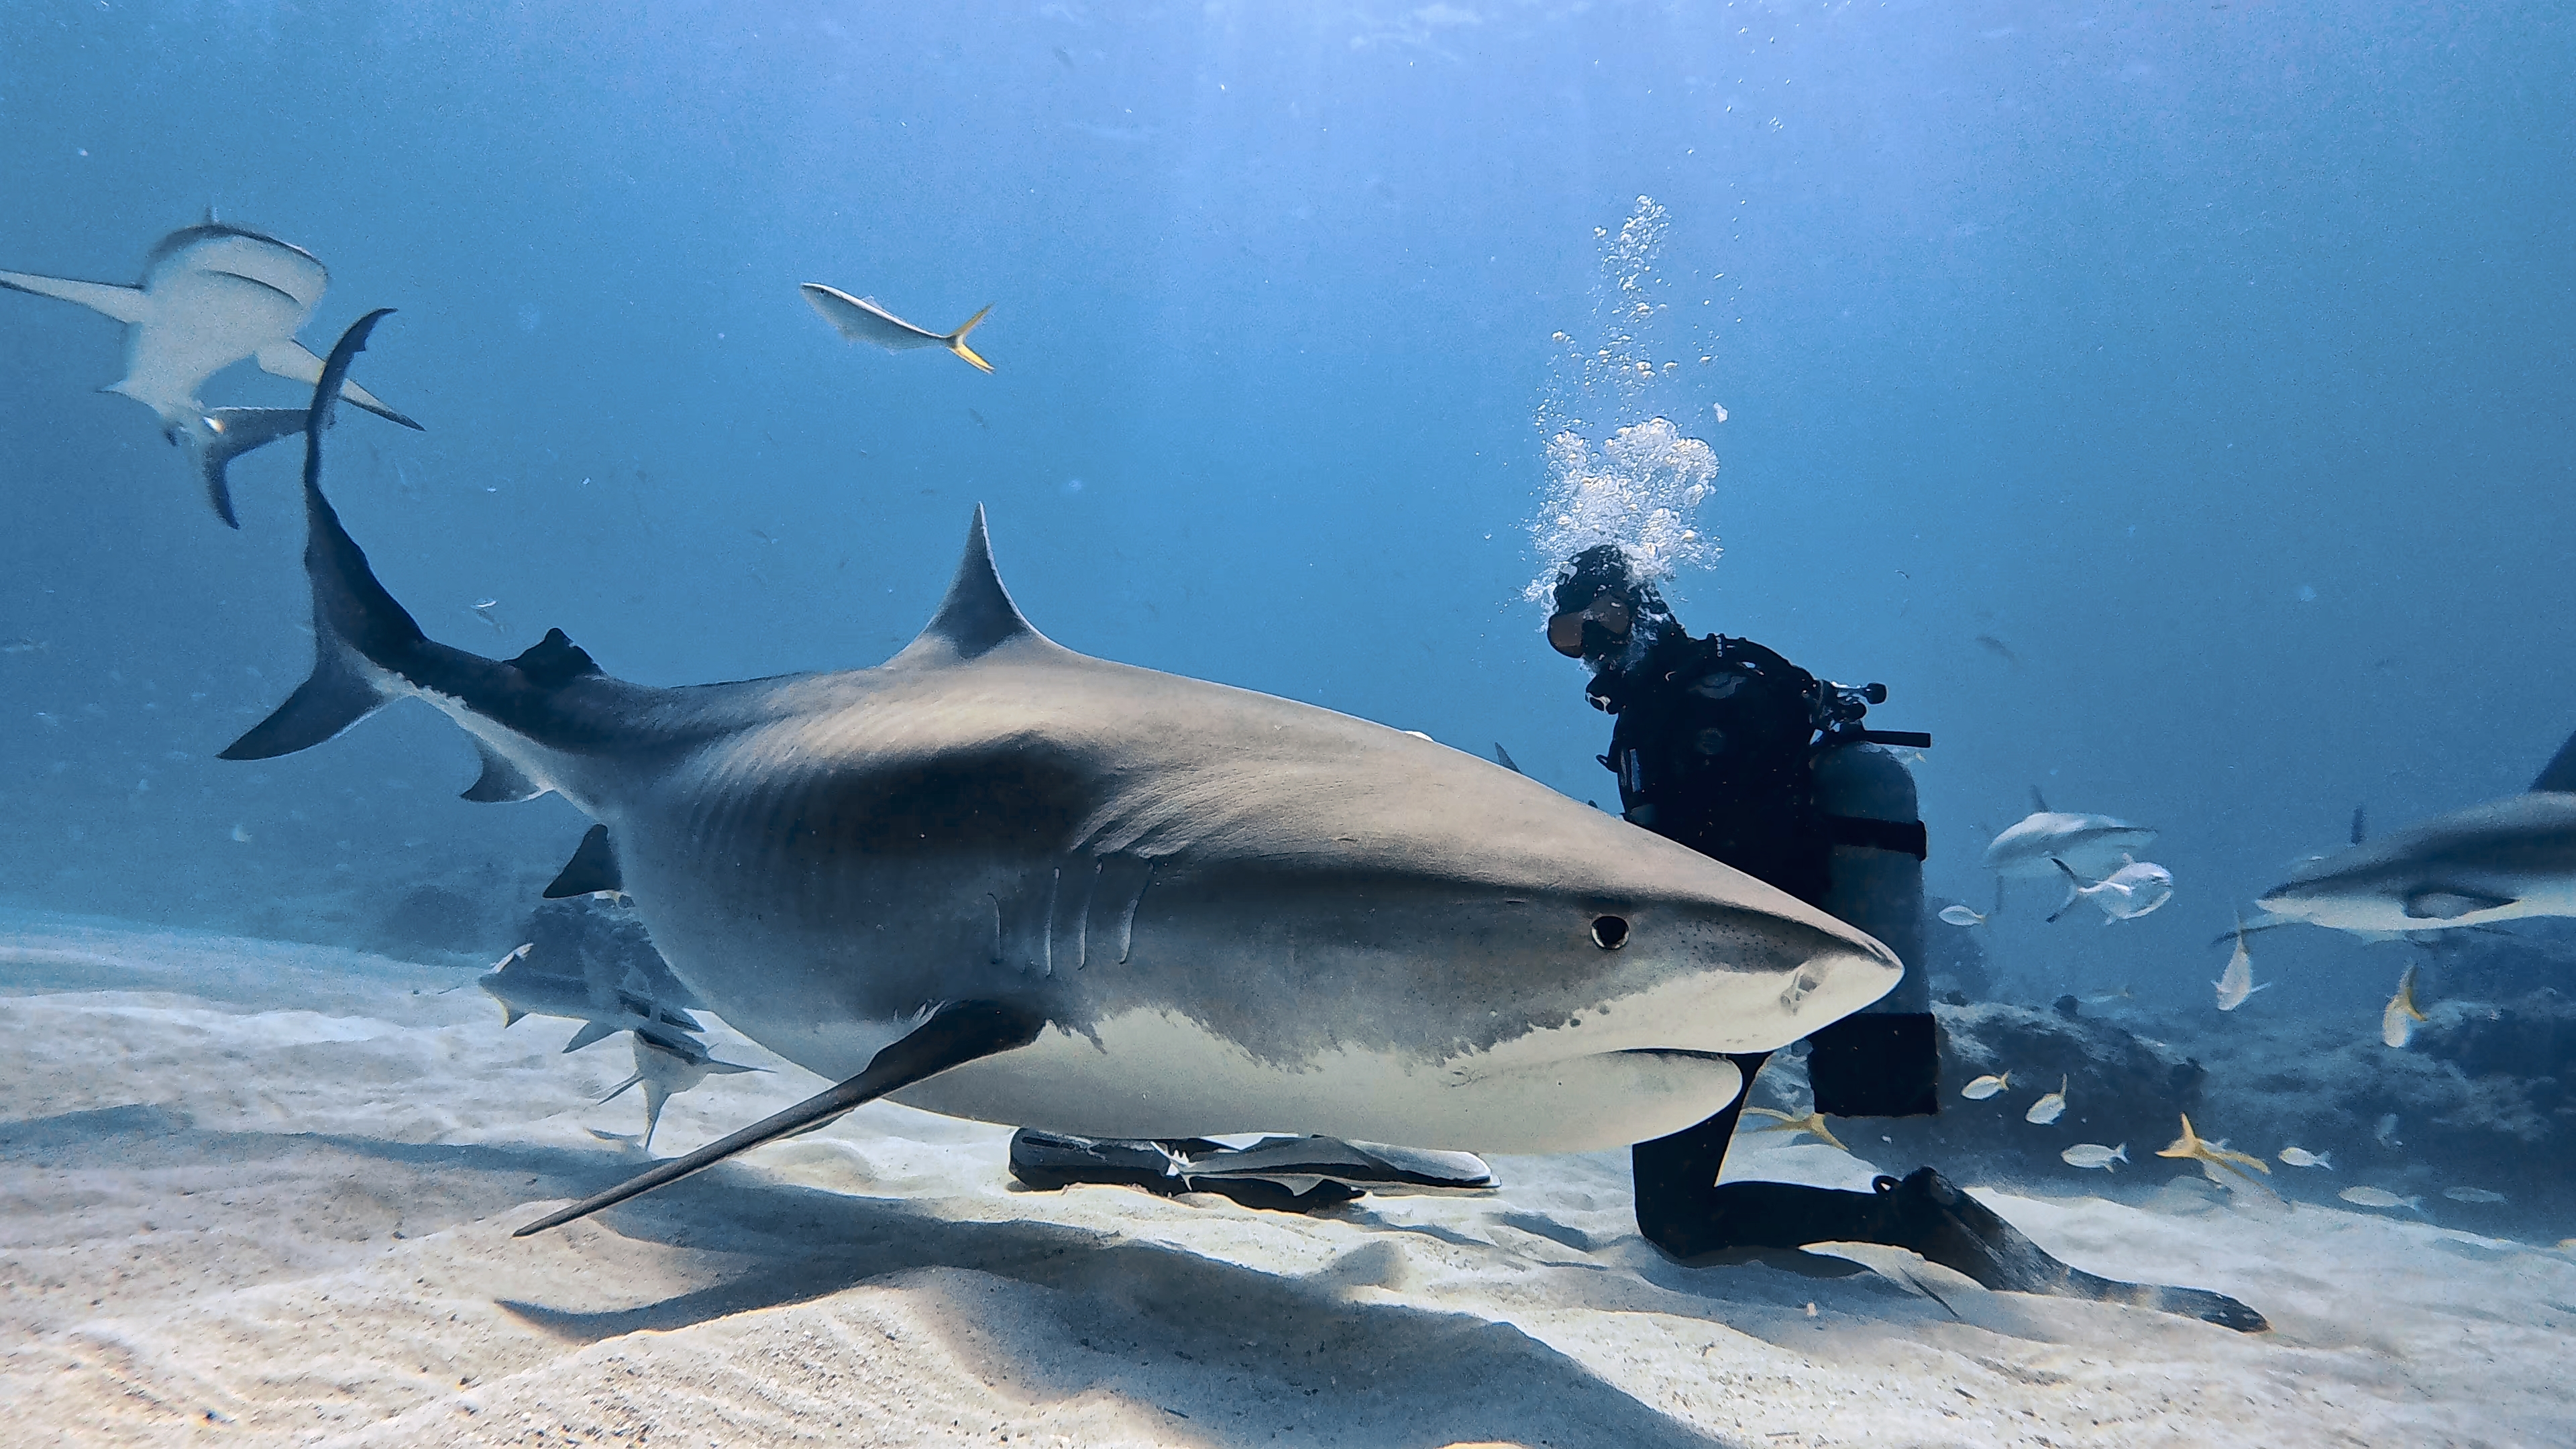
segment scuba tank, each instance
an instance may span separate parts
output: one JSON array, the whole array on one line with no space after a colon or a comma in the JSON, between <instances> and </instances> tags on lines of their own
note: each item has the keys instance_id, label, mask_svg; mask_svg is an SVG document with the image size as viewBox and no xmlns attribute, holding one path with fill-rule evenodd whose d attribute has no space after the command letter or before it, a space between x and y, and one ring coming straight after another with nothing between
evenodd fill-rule
<instances>
[{"instance_id":1,"label":"scuba tank","mask_svg":"<svg viewBox=\"0 0 2576 1449\"><path fill-rule=\"evenodd\" d=\"M1922 866L1927 844L1912 773L1888 745L1929 747L1927 735L1864 730L1858 723L1867 705L1885 700L1885 687L1873 684L1863 689L1826 685L1826 723L1810 768L1813 797L1830 841L1829 886L1818 905L1889 947L1905 965L1899 983L1877 1002L1811 1035L1808 1069L1818 1111L1837 1116L1910 1116L1936 1113L1938 1054L1933 1024L1928 966L1924 958Z\"/></svg>"}]
</instances>

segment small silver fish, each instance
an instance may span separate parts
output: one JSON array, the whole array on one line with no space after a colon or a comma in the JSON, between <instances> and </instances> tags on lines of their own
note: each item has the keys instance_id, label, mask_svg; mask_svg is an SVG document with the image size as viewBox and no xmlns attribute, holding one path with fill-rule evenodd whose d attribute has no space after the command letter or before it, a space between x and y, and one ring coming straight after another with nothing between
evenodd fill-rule
<instances>
[{"instance_id":1,"label":"small silver fish","mask_svg":"<svg viewBox=\"0 0 2576 1449\"><path fill-rule=\"evenodd\" d=\"M2422 1201L2420 1196L2400 1196L2381 1188L2366 1186L2357 1186L2344 1189L2337 1195L2343 1200L2362 1206L2381 1209L2402 1208L2420 1213Z\"/></svg>"},{"instance_id":2,"label":"small silver fish","mask_svg":"<svg viewBox=\"0 0 2576 1449\"><path fill-rule=\"evenodd\" d=\"M2332 1169L2329 1153L2312 1153L2296 1146L2288 1146L2277 1154L2278 1161L2295 1167Z\"/></svg>"},{"instance_id":3,"label":"small silver fish","mask_svg":"<svg viewBox=\"0 0 2576 1449\"><path fill-rule=\"evenodd\" d=\"M2214 984L2217 1009L2223 1012L2231 1012L2239 1007L2256 991L2264 989L2253 984L2251 955L2246 945L2244 924L2241 913L2237 916L2235 945L2231 957L2220 978Z\"/></svg>"},{"instance_id":4,"label":"small silver fish","mask_svg":"<svg viewBox=\"0 0 2576 1449\"><path fill-rule=\"evenodd\" d=\"M2009 1088L2011 1074L2007 1072L1980 1076L1961 1088L1961 1097L1970 1100L1986 1100Z\"/></svg>"},{"instance_id":5,"label":"small silver fish","mask_svg":"<svg viewBox=\"0 0 2576 1449\"><path fill-rule=\"evenodd\" d=\"M2446 1198L2456 1202L2476 1204L2500 1204L2508 1201L2507 1195L2481 1188L2456 1186L2444 1189L2442 1195Z\"/></svg>"},{"instance_id":6,"label":"small silver fish","mask_svg":"<svg viewBox=\"0 0 2576 1449\"><path fill-rule=\"evenodd\" d=\"M2405 1145L2395 1136L2399 1123L2399 1115L2395 1113L2387 1113L2377 1120L2374 1130L2374 1138L2382 1147L2393 1148Z\"/></svg>"},{"instance_id":7,"label":"small silver fish","mask_svg":"<svg viewBox=\"0 0 2576 1449\"><path fill-rule=\"evenodd\" d=\"M2062 1161L2077 1168L2111 1171L2113 1162L2128 1163L2124 1142L2116 1147L2106 1147L2096 1144L2085 1143L2069 1147L2060 1154Z\"/></svg>"},{"instance_id":8,"label":"small silver fish","mask_svg":"<svg viewBox=\"0 0 2576 1449\"><path fill-rule=\"evenodd\" d=\"M1952 904L1938 913L1940 920L1952 925L1962 927L1973 927L1984 923L1988 917L1962 904Z\"/></svg>"},{"instance_id":9,"label":"small silver fish","mask_svg":"<svg viewBox=\"0 0 2576 1449\"><path fill-rule=\"evenodd\" d=\"M2046 1125L2055 1123L2062 1115L2066 1107L2067 1078L2062 1076L2060 1089L2045 1095L2034 1103L2026 1114L2026 1121L2036 1124Z\"/></svg>"},{"instance_id":10,"label":"small silver fish","mask_svg":"<svg viewBox=\"0 0 2576 1449\"><path fill-rule=\"evenodd\" d=\"M19 655L43 652L49 649L49 643L26 637L19 637L0 645L0 655Z\"/></svg>"},{"instance_id":11,"label":"small silver fish","mask_svg":"<svg viewBox=\"0 0 2576 1449\"><path fill-rule=\"evenodd\" d=\"M2404 971L2397 989L2384 1010L2380 1038L2391 1048L2404 1049L2409 1043L2415 1024L2428 1019L2418 1006L2414 998L2415 966L2409 965Z\"/></svg>"},{"instance_id":12,"label":"small silver fish","mask_svg":"<svg viewBox=\"0 0 2576 1449\"><path fill-rule=\"evenodd\" d=\"M2116 990L2093 993L2082 999L2089 1004L2104 1004L2135 999L2132 988L2126 984Z\"/></svg>"},{"instance_id":13,"label":"small silver fish","mask_svg":"<svg viewBox=\"0 0 2576 1449\"><path fill-rule=\"evenodd\" d=\"M236 823L230 830L230 839L237 843L250 843L254 837L248 832L243 824Z\"/></svg>"}]
</instances>

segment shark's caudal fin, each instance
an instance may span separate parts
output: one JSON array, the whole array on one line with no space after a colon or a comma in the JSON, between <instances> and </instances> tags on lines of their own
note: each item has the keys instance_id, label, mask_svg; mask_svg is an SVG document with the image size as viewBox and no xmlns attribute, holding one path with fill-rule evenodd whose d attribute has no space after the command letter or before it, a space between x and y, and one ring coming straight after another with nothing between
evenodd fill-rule
<instances>
[{"instance_id":1,"label":"shark's caudal fin","mask_svg":"<svg viewBox=\"0 0 2576 1449\"><path fill-rule=\"evenodd\" d=\"M2051 862L2065 878L2067 883L2067 894L2056 909L2044 919L2047 923L2054 923L2080 898L2086 883L2061 859L2051 856Z\"/></svg>"},{"instance_id":2,"label":"shark's caudal fin","mask_svg":"<svg viewBox=\"0 0 2576 1449\"><path fill-rule=\"evenodd\" d=\"M2561 747L2531 786L2531 792L2565 793L2576 792L2576 735L2572 735Z\"/></svg>"},{"instance_id":3,"label":"shark's caudal fin","mask_svg":"<svg viewBox=\"0 0 2576 1449\"><path fill-rule=\"evenodd\" d=\"M965 337L981 323L993 308L989 303L960 327L943 339L950 351L982 372L989 374L994 371L993 366L966 344Z\"/></svg>"},{"instance_id":4,"label":"shark's caudal fin","mask_svg":"<svg viewBox=\"0 0 2576 1449\"><path fill-rule=\"evenodd\" d=\"M200 415L184 431L184 441L192 453L206 486L209 502L218 517L230 527L240 527L231 499L226 470L232 459L275 440L305 430L309 421L310 409L262 408L217 408ZM182 441L177 428L172 441Z\"/></svg>"}]
</instances>

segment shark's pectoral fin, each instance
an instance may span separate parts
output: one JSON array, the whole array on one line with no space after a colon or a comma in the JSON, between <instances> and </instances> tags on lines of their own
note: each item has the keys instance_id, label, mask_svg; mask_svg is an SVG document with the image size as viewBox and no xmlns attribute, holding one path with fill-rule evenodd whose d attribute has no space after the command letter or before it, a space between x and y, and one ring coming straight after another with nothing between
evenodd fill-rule
<instances>
[{"instance_id":1,"label":"shark's pectoral fin","mask_svg":"<svg viewBox=\"0 0 2576 1449\"><path fill-rule=\"evenodd\" d=\"M300 343L290 338L264 345L255 354L257 365L266 373L310 385L319 384L324 362ZM412 430L425 431L420 424L386 405L357 383L343 379L338 396L353 404Z\"/></svg>"},{"instance_id":2,"label":"shark's pectoral fin","mask_svg":"<svg viewBox=\"0 0 2576 1449\"><path fill-rule=\"evenodd\" d=\"M474 741L482 768L477 780L459 796L463 800L479 803L515 803L535 798L547 792L548 787L531 780L522 769L478 737Z\"/></svg>"},{"instance_id":3,"label":"shark's pectoral fin","mask_svg":"<svg viewBox=\"0 0 2576 1449\"><path fill-rule=\"evenodd\" d=\"M622 879L605 825L594 824L585 835L572 858L542 894L545 899L561 899L604 891L623 891Z\"/></svg>"},{"instance_id":4,"label":"shark's pectoral fin","mask_svg":"<svg viewBox=\"0 0 2576 1449\"><path fill-rule=\"evenodd\" d=\"M593 1020L587 1022L567 1043L563 1050L567 1055L604 1039L622 1029L604 1022Z\"/></svg>"},{"instance_id":5,"label":"shark's pectoral fin","mask_svg":"<svg viewBox=\"0 0 2576 1449\"><path fill-rule=\"evenodd\" d=\"M1023 1047L1035 1041L1046 1024L1042 1016L1025 1008L984 1001L943 1005L906 1036L881 1050L859 1075L685 1156L664 1162L616 1187L549 1214L515 1231L514 1236L523 1237L569 1222L694 1173L749 1148L789 1134L970 1061Z\"/></svg>"},{"instance_id":6,"label":"shark's pectoral fin","mask_svg":"<svg viewBox=\"0 0 2576 1449\"><path fill-rule=\"evenodd\" d=\"M0 271L0 286L68 301L84 306L124 323L139 323L149 310L146 295L140 287L103 284L12 272Z\"/></svg>"},{"instance_id":7,"label":"shark's pectoral fin","mask_svg":"<svg viewBox=\"0 0 2576 1449\"><path fill-rule=\"evenodd\" d=\"M2500 908L2514 903L2514 899L2473 890L2436 887L2409 893L2404 905L2404 915L2411 919L2452 920L2475 912Z\"/></svg>"},{"instance_id":8,"label":"shark's pectoral fin","mask_svg":"<svg viewBox=\"0 0 2576 1449\"><path fill-rule=\"evenodd\" d=\"M310 409L250 408L219 408L206 412L187 433L215 512L229 526L240 527L230 498L227 469L230 460L277 439L304 431Z\"/></svg>"}]
</instances>

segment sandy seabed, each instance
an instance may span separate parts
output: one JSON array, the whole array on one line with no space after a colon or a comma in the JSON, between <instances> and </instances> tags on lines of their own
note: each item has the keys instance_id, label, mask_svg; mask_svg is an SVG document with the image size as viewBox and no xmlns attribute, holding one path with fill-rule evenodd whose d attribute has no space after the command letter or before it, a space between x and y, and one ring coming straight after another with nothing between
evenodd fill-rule
<instances>
[{"instance_id":1,"label":"sandy seabed","mask_svg":"<svg viewBox=\"0 0 2576 1449\"><path fill-rule=\"evenodd\" d=\"M1311 1219L1110 1187L1020 1191L1003 1169L1007 1131L880 1104L563 1231L513 1241L512 1227L635 1170L641 1102L591 1103L632 1068L624 1037L565 1056L571 1023L533 1018L507 1031L468 971L340 951L15 912L0 927L0 1444L864 1444L1867 1445L2576 1444L2576 1393L2564 1376L2576 1267L2560 1252L2336 1208L2241 1205L2180 1214L2105 1200L1979 1195L2068 1261L2114 1276L2219 1288L2263 1310L2276 1327L2257 1337L2131 1308L1969 1291L1929 1298L1885 1277L1670 1265L1634 1234L1622 1154L1495 1160L1506 1187L1484 1197L1378 1197ZM679 1153L818 1089L819 1080L715 1025L717 1055L775 1070L716 1079L672 1102L654 1147ZM1735 1172L1857 1186L1872 1169L1829 1148L1749 1135ZM2179 1170L2130 1146L2149 1182Z\"/></svg>"}]
</instances>

